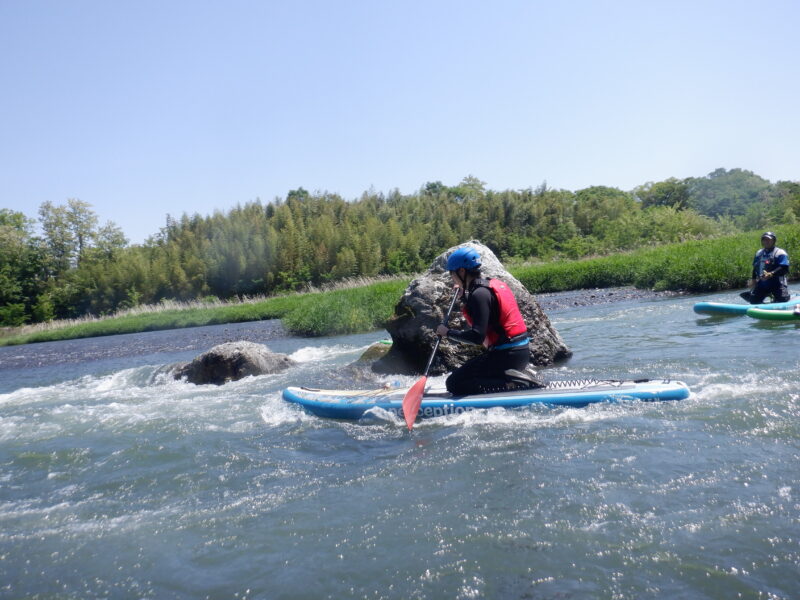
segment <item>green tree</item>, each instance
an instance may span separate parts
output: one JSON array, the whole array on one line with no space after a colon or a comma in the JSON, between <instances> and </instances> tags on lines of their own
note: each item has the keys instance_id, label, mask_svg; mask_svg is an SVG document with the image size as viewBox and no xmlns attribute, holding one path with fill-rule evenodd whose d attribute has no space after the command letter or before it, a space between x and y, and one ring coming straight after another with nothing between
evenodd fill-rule
<instances>
[{"instance_id":1,"label":"green tree","mask_svg":"<svg viewBox=\"0 0 800 600\"><path fill-rule=\"evenodd\" d=\"M615 221L623 216L639 210L631 194L618 189L602 186L595 186L578 191L575 195L575 202L573 218L574 224L582 234L587 235L592 234L605 227L608 221Z\"/></svg>"},{"instance_id":2,"label":"green tree","mask_svg":"<svg viewBox=\"0 0 800 600\"><path fill-rule=\"evenodd\" d=\"M424 185L422 189L422 194L433 197L438 197L443 194L447 193L448 189L447 187L443 185L441 181L436 181L434 182L429 182Z\"/></svg>"},{"instance_id":3,"label":"green tree","mask_svg":"<svg viewBox=\"0 0 800 600\"><path fill-rule=\"evenodd\" d=\"M32 222L24 214L3 208L0 212L0 325L15 326L27 322L31 317L32 309L43 289L44 283L42 278L43 256L42 247L38 239L30 236Z\"/></svg>"},{"instance_id":4,"label":"green tree","mask_svg":"<svg viewBox=\"0 0 800 600\"><path fill-rule=\"evenodd\" d=\"M39 207L39 218L47 249L47 266L49 275L57 276L67 272L74 263L76 248L76 240L70 227L67 208L63 206L57 206L47 200Z\"/></svg>"},{"instance_id":5,"label":"green tree","mask_svg":"<svg viewBox=\"0 0 800 600\"><path fill-rule=\"evenodd\" d=\"M104 259L113 260L117 257L121 250L125 248L129 242L124 233L115 223L110 221L98 229L95 235L96 244L95 247L97 251Z\"/></svg>"},{"instance_id":6,"label":"green tree","mask_svg":"<svg viewBox=\"0 0 800 600\"><path fill-rule=\"evenodd\" d=\"M337 253L336 260L333 270L334 279L343 279L355 276L357 274L358 264L354 251L350 247L345 247Z\"/></svg>"},{"instance_id":7,"label":"green tree","mask_svg":"<svg viewBox=\"0 0 800 600\"><path fill-rule=\"evenodd\" d=\"M655 183L651 182L639 187L634 190L634 194L641 203L642 208L647 208L653 206L668 206L683 209L688 207L690 202L690 189L688 184L684 181L674 178L670 178L664 181Z\"/></svg>"},{"instance_id":8,"label":"green tree","mask_svg":"<svg viewBox=\"0 0 800 600\"><path fill-rule=\"evenodd\" d=\"M23 213L4 208L0 209L0 227L8 227L21 233L28 235L30 234L33 222L27 217Z\"/></svg>"},{"instance_id":9,"label":"green tree","mask_svg":"<svg viewBox=\"0 0 800 600\"><path fill-rule=\"evenodd\" d=\"M772 186L769 181L749 171L738 169L727 170L722 167L701 178L690 178L686 180L690 194L688 205L700 213L711 217L724 216L737 216L744 215L750 205L762 201L769 196Z\"/></svg>"},{"instance_id":10,"label":"green tree","mask_svg":"<svg viewBox=\"0 0 800 600\"><path fill-rule=\"evenodd\" d=\"M482 197L485 193L485 183L472 175L468 175L455 187L451 188L450 192L457 200L461 201L474 200Z\"/></svg>"},{"instance_id":11,"label":"green tree","mask_svg":"<svg viewBox=\"0 0 800 600\"><path fill-rule=\"evenodd\" d=\"M66 219L76 245L75 250L76 261L79 265L84 258L86 250L94 240L97 234L96 229L98 220L97 216L91 208L91 205L77 199L69 199L67 202Z\"/></svg>"}]
</instances>

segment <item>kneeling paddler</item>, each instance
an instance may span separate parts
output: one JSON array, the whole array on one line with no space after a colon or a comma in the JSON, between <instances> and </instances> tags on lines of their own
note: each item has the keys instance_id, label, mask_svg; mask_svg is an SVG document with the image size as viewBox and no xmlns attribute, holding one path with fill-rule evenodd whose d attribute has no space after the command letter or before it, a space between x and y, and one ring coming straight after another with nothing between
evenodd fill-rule
<instances>
[{"instance_id":1,"label":"kneeling paddler","mask_svg":"<svg viewBox=\"0 0 800 600\"><path fill-rule=\"evenodd\" d=\"M481 277L481 264L479 252L469 247L462 247L455 250L448 258L446 267L450 274L456 287L462 290L462 312L470 328L462 330L453 330L442 324L436 330L437 335L462 343L481 345L487 348L486 352L468 361L450 374L446 381L447 390L456 396L541 387L542 383L524 372L530 361L529 341L527 328L512 291L505 283L497 279L485 279Z\"/></svg>"}]
</instances>

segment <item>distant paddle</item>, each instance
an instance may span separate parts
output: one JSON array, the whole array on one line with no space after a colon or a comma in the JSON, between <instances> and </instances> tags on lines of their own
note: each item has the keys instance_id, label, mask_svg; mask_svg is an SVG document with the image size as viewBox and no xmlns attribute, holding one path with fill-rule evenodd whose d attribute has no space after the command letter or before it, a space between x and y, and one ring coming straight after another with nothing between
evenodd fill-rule
<instances>
[{"instance_id":1,"label":"distant paddle","mask_svg":"<svg viewBox=\"0 0 800 600\"><path fill-rule=\"evenodd\" d=\"M425 388L427 376L440 343L441 337L437 336L434 346L423 375L408 391L403 399L402 406L404 417L409 430L411 430L418 414ZM460 288L456 288L448 309L441 324L447 325L449 318L460 292Z\"/></svg>"}]
</instances>

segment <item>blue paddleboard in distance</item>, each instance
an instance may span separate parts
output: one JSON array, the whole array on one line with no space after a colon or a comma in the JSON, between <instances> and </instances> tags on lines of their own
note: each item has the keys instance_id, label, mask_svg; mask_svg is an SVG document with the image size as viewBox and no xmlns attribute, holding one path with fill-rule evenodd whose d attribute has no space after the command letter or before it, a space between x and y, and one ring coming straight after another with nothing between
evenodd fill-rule
<instances>
[{"instance_id":1,"label":"blue paddleboard in distance","mask_svg":"<svg viewBox=\"0 0 800 600\"><path fill-rule=\"evenodd\" d=\"M418 416L422 418L436 417L495 407L516 408L539 404L579 407L594 403L632 400L655 401L682 400L689 396L690 391L684 382L668 380L580 380L576 381L554 381L541 388L456 397L441 389L428 389L423 397ZM365 390L328 390L298 387L288 387L283 392L283 399L301 406L309 412L320 417L356 420L372 409L381 408L402 418L402 402L408 388Z\"/></svg>"},{"instance_id":2,"label":"blue paddleboard in distance","mask_svg":"<svg viewBox=\"0 0 800 600\"><path fill-rule=\"evenodd\" d=\"M767 310L782 310L791 309L800 303L800 296L796 296L785 302L777 303L751 304L722 303L716 302L701 302L694 304L693 308L694 312L701 314L711 314L746 315L749 308L755 308Z\"/></svg>"}]
</instances>

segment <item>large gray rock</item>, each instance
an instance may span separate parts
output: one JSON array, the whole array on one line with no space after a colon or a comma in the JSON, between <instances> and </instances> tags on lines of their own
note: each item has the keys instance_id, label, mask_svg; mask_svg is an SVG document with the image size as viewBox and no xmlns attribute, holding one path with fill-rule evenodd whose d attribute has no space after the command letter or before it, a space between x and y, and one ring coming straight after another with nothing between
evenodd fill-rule
<instances>
[{"instance_id":1,"label":"large gray rock","mask_svg":"<svg viewBox=\"0 0 800 600\"><path fill-rule=\"evenodd\" d=\"M174 378L180 379L185 377L189 382L197 384L221 384L248 376L278 373L297 363L285 355L271 352L266 346L248 341L238 341L217 345L200 355L191 362L177 367L174 372Z\"/></svg>"},{"instance_id":2,"label":"large gray rock","mask_svg":"<svg viewBox=\"0 0 800 600\"><path fill-rule=\"evenodd\" d=\"M410 283L397 305L386 327L394 342L388 354L373 365L373 370L382 373L420 374L424 370L436 340L435 329L442 320L452 297L453 287L451 278L445 267L447 256L458 247L468 245L476 249L481 255L483 277L501 279L512 289L529 330L530 336L531 364L538 366L544 366L569 357L572 353L533 297L518 280L508 273L491 250L479 242L474 240L449 249L435 259L427 272ZM435 375L451 371L482 351L479 347L452 342L443 338L429 374ZM449 320L450 328L459 329L467 326L457 304Z\"/></svg>"}]
</instances>

